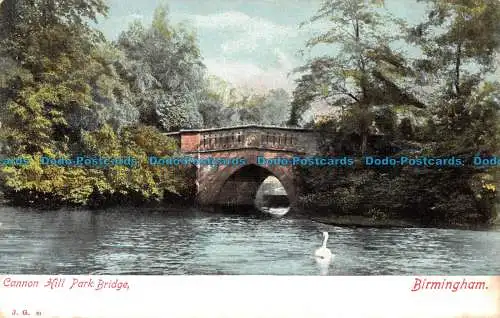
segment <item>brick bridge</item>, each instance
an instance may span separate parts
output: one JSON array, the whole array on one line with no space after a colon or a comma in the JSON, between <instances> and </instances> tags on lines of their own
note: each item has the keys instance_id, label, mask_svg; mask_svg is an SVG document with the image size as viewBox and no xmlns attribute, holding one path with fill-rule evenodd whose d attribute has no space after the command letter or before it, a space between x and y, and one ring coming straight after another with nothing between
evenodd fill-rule
<instances>
[{"instance_id":1,"label":"brick bridge","mask_svg":"<svg viewBox=\"0 0 500 318\"><path fill-rule=\"evenodd\" d=\"M291 166L277 165L260 165L257 161L257 156L268 158L290 158L294 156L314 155L317 151L317 137L315 131L306 129L250 125L223 128L192 130L182 130L178 132L166 134L172 137L176 137L180 142L181 151L187 155L199 159L210 158L243 159L247 162L243 165L197 165L197 201L202 205L223 205L236 206L253 205L258 190L263 181L270 176L274 176L280 181L284 188L291 206L296 202L297 196L296 184Z\"/></svg>"}]
</instances>

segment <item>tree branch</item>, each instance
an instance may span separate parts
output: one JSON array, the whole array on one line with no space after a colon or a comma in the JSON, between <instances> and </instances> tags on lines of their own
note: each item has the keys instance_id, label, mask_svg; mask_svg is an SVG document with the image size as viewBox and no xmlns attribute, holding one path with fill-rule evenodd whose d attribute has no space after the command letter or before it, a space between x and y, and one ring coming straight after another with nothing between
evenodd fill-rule
<instances>
[{"instance_id":1,"label":"tree branch","mask_svg":"<svg viewBox=\"0 0 500 318\"><path fill-rule=\"evenodd\" d=\"M457 48L455 66L455 83L456 95L459 96L460 94L460 75L461 59L462 47L462 43L460 42L458 43L457 44Z\"/></svg>"}]
</instances>

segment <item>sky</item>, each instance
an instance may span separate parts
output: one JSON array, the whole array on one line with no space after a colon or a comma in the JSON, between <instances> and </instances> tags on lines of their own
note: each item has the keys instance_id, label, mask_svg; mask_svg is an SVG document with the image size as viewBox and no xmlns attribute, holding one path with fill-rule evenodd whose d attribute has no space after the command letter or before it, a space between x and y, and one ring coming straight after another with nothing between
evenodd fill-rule
<instances>
[{"instance_id":1,"label":"sky","mask_svg":"<svg viewBox=\"0 0 500 318\"><path fill-rule=\"evenodd\" d=\"M99 27L109 39L113 40L135 20L140 20L146 24L151 22L154 9L161 4L167 4L170 9L170 17L173 23L186 22L196 31L201 51L209 73L220 77L238 86L261 90L276 88L283 88L290 92L295 87L293 76L288 76L294 68L304 64L313 53L306 53L303 57L298 54L299 50L304 49L304 44L312 35L322 31L325 26L317 25L309 25L303 28L298 27L300 23L309 19L320 7L322 0L172 0L168 1L142 0L107 0L110 8L108 17L99 23ZM413 0L386 0L386 9L399 17L413 21L417 21L424 17L425 11L423 5Z\"/></svg>"}]
</instances>

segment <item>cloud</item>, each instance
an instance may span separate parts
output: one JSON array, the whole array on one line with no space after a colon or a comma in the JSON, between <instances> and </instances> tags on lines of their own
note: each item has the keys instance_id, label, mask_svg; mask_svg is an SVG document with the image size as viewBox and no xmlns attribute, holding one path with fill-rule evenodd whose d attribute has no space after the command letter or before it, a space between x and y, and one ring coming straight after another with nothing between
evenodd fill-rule
<instances>
[{"instance_id":1,"label":"cloud","mask_svg":"<svg viewBox=\"0 0 500 318\"><path fill-rule=\"evenodd\" d=\"M204 61L204 62L207 67L208 71L212 74L222 78L231 82L243 82L262 73L262 69L255 64L251 63L247 63L234 61L229 61L217 59L208 59Z\"/></svg>"},{"instance_id":2,"label":"cloud","mask_svg":"<svg viewBox=\"0 0 500 318\"><path fill-rule=\"evenodd\" d=\"M207 15L191 15L187 17L194 27L203 32L216 33L221 40L220 49L218 56L210 56L204 61L210 73L219 77L239 87L260 91L265 91L276 88L283 88L288 91L292 91L295 85L293 79L288 77L288 73L299 63L288 55L289 41L297 41L298 34L297 26L278 24L257 16L252 17L242 12L236 11L228 11L223 13ZM249 57L247 53L252 53L254 57Z\"/></svg>"},{"instance_id":3,"label":"cloud","mask_svg":"<svg viewBox=\"0 0 500 318\"><path fill-rule=\"evenodd\" d=\"M143 23L147 24L148 20L144 15L137 13L132 13L122 16L112 16L107 18L103 18L99 19L98 28L102 30L109 39L115 40L120 35L122 31L127 30L130 24L138 20Z\"/></svg>"},{"instance_id":4,"label":"cloud","mask_svg":"<svg viewBox=\"0 0 500 318\"><path fill-rule=\"evenodd\" d=\"M205 60L205 65L207 66L208 72L221 78L233 84L237 87L252 89L260 92L264 92L270 89L282 88L290 92L295 88L294 77L288 75L296 62L279 49L274 50L277 62L277 66L273 67L265 68L259 66L255 63L221 59L209 59Z\"/></svg>"},{"instance_id":5,"label":"cloud","mask_svg":"<svg viewBox=\"0 0 500 318\"><path fill-rule=\"evenodd\" d=\"M236 11L228 11L223 13L207 15L191 15L187 17L193 24L197 28L224 33L230 32L234 35L230 37L226 36L226 40L221 44L221 48L224 53L250 52L255 51L260 47L267 46L276 42L281 42L296 36L297 32L296 28L291 26L277 24L260 17L251 17L244 13Z\"/></svg>"},{"instance_id":6,"label":"cloud","mask_svg":"<svg viewBox=\"0 0 500 318\"><path fill-rule=\"evenodd\" d=\"M278 48L277 47L274 51L275 54L277 58L279 64L282 68L290 70L296 66L297 65L297 61L293 59L286 55L283 51Z\"/></svg>"},{"instance_id":7,"label":"cloud","mask_svg":"<svg viewBox=\"0 0 500 318\"><path fill-rule=\"evenodd\" d=\"M233 11L229 11L222 13L218 14L204 15L190 15L189 18L194 22L197 27L217 29L238 26L240 26L248 22L251 18L247 15L241 12Z\"/></svg>"},{"instance_id":8,"label":"cloud","mask_svg":"<svg viewBox=\"0 0 500 318\"><path fill-rule=\"evenodd\" d=\"M132 14L131 14L123 18L124 20L131 21L140 20L144 20L145 18L142 14L134 13Z\"/></svg>"}]
</instances>

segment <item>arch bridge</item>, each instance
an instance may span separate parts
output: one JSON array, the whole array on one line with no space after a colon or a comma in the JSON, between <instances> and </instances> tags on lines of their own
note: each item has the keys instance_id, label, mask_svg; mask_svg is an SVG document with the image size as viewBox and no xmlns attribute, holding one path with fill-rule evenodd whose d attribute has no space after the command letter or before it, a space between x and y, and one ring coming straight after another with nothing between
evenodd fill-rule
<instances>
[{"instance_id":1,"label":"arch bridge","mask_svg":"<svg viewBox=\"0 0 500 318\"><path fill-rule=\"evenodd\" d=\"M201 160L221 159L241 162L240 164L216 165L201 164L197 166L197 202L202 205L242 206L253 205L258 190L263 181L270 176L274 176L280 181L286 192L291 207L297 201L297 188L292 166L282 165L267 165L257 160L259 156L268 159L312 155L318 152L317 136L314 130L295 128L288 128L268 126L249 125L243 126L209 129L187 130L166 134L179 140L182 154Z\"/></svg>"}]
</instances>

